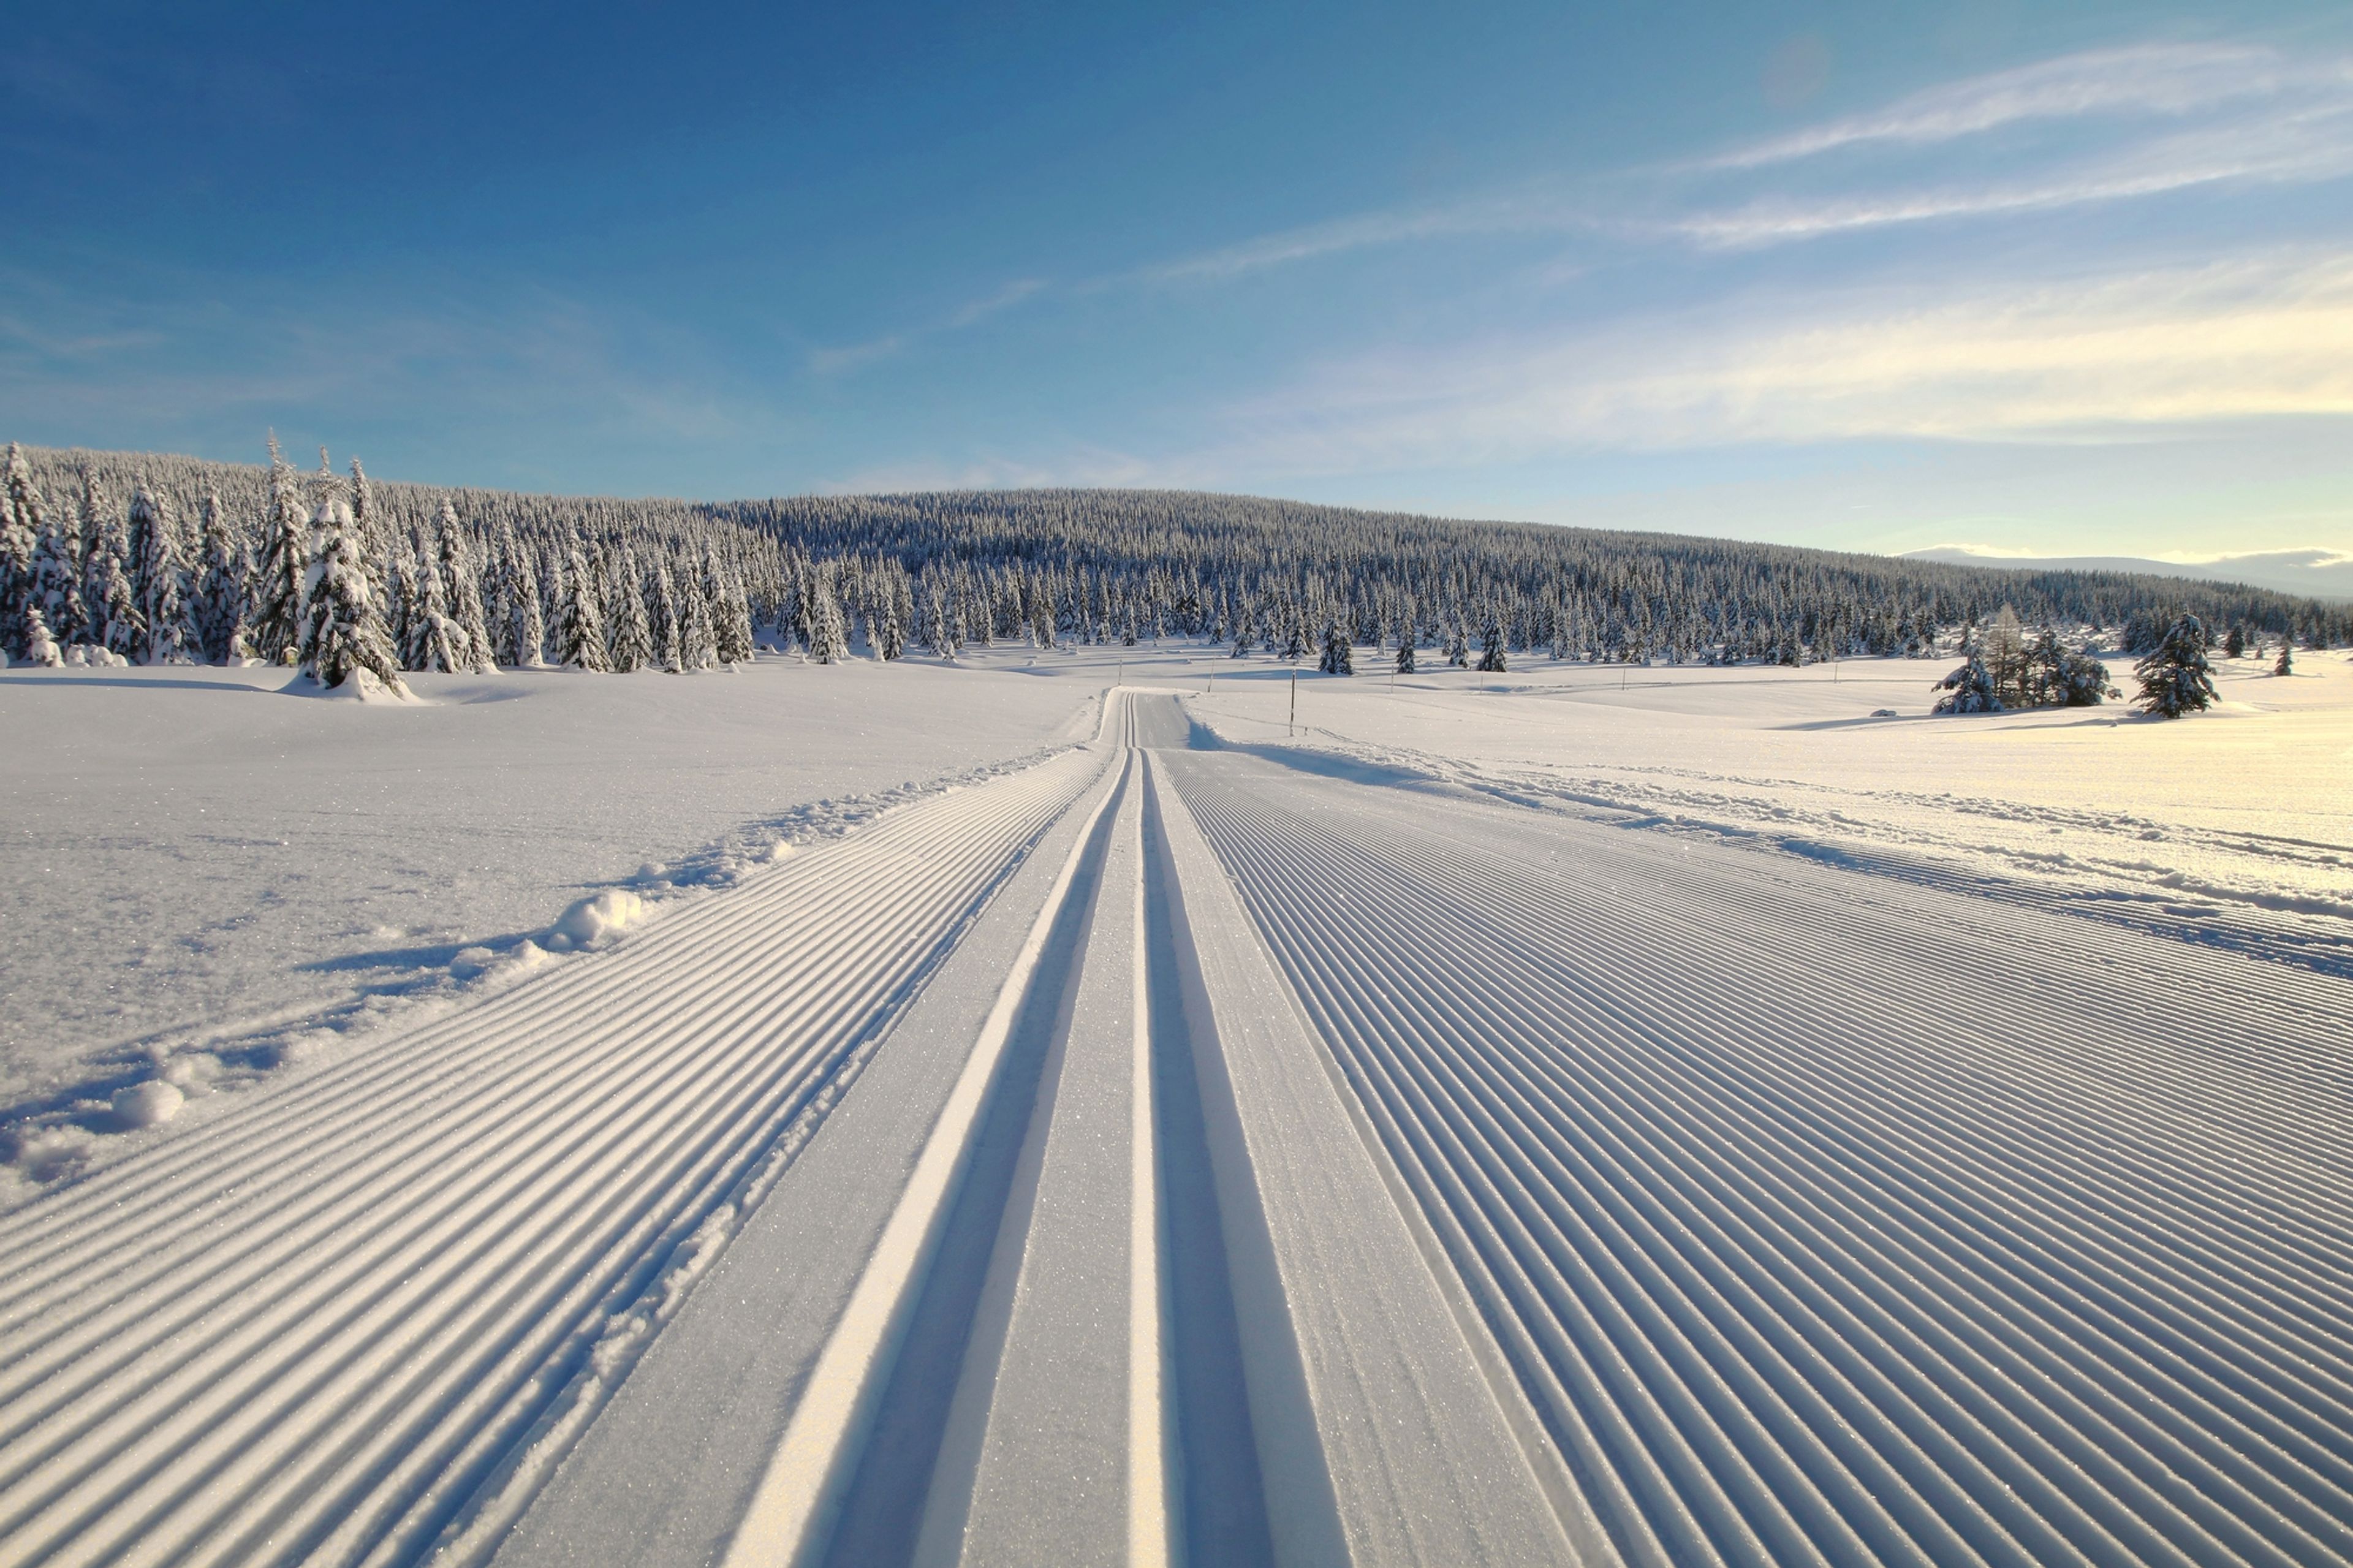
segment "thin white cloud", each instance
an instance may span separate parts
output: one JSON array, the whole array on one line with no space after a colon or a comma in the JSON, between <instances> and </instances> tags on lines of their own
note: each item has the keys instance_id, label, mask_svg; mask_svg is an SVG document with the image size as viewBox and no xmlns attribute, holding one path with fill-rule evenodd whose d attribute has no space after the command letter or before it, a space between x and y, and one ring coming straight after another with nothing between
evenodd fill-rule
<instances>
[{"instance_id":1,"label":"thin white cloud","mask_svg":"<svg viewBox=\"0 0 2353 1568\"><path fill-rule=\"evenodd\" d=\"M1365 248L1473 235L1555 232L1596 226L1597 216L1556 195L1529 191L1488 195L1450 204L1370 213L1262 236L1235 245L1145 268L1134 276L1144 282L1159 283L1225 279L1283 264Z\"/></svg>"},{"instance_id":2,"label":"thin white cloud","mask_svg":"<svg viewBox=\"0 0 2353 1568\"><path fill-rule=\"evenodd\" d=\"M1493 235L1576 232L1673 237L1712 247L1754 247L1925 221L2052 210L2236 182L2310 183L2353 174L2353 61L2337 58L2295 62L2270 48L2221 45L2151 45L2072 56L1914 94L1875 113L1837 120L1648 177L1651 214L1590 183L1578 192L1538 184L1424 205L1369 212L1273 233L1140 269L1134 277L1147 283L1226 280L1275 267L1375 247ZM2156 119L2087 150L2078 143L2010 153L2010 171L1973 182L1924 181L1899 167L1882 170L1861 189L1799 194L1767 189L1726 196L1694 176L1743 174L1753 186L1782 167L1837 147L1923 148L2023 121L2074 120L2130 111Z\"/></svg>"},{"instance_id":3,"label":"thin white cloud","mask_svg":"<svg viewBox=\"0 0 2353 1568\"><path fill-rule=\"evenodd\" d=\"M1048 286L1043 279L1015 279L990 294L973 300L929 326L884 335L855 344L813 350L807 356L808 366L819 374L839 374L900 354L919 341L940 333L965 330L1039 293Z\"/></svg>"},{"instance_id":4,"label":"thin white cloud","mask_svg":"<svg viewBox=\"0 0 2353 1568\"><path fill-rule=\"evenodd\" d=\"M1961 439L2115 438L2200 423L2279 416L2353 416L2353 261L2287 256L2230 266L1954 295L1742 302L1736 310L1627 322L1607 329L1350 360L1232 410L1237 437L1208 466L1276 473L1336 473L1479 463L1596 448L1644 450L1880 437Z\"/></svg>"},{"instance_id":5,"label":"thin white cloud","mask_svg":"<svg viewBox=\"0 0 2353 1568\"><path fill-rule=\"evenodd\" d=\"M2272 48L2219 44L2153 44L2073 55L1947 85L1908 96L1879 110L1828 122L1759 142L1708 161L1705 166L1726 169L1757 168L1865 143L1929 144L1948 142L2023 121L2129 112L2179 115L2297 89L2344 89L2351 85L2342 61L2299 65Z\"/></svg>"}]
</instances>

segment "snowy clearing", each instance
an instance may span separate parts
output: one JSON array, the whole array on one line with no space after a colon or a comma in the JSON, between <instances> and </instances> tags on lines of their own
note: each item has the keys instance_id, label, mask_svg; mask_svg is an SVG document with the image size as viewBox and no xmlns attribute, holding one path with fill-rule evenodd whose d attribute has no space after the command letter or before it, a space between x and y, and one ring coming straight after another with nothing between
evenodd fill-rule
<instances>
[{"instance_id":1,"label":"snowy clearing","mask_svg":"<svg viewBox=\"0 0 2353 1568\"><path fill-rule=\"evenodd\" d=\"M2288 679L2225 673L2222 711L2164 726L2110 710L1927 721L1925 662L1782 670L1594 669L1299 680L1280 665L1172 648L997 658L998 670L770 668L649 686L847 689L876 713L892 680L932 701L891 761L814 754L771 780L958 771L954 725L1029 724L993 755L1073 750L875 813L779 860L737 849L723 885L637 924L650 879L547 877L525 929L591 949L392 1016L381 1029L235 1091L125 1099L103 1149L0 1226L0 1559L63 1562L937 1563L2311 1563L2353 1559L2353 1226L2345 1095L2353 987L2353 669L2332 655ZM454 710L333 710L380 726Z\"/></svg>"},{"instance_id":2,"label":"snowy clearing","mask_svg":"<svg viewBox=\"0 0 2353 1568\"><path fill-rule=\"evenodd\" d=\"M162 1071L195 1096L297 1058L341 1050L353 1037L512 978L614 924L585 911L597 898L628 895L657 908L682 892L724 885L790 846L837 834L956 778L1023 762L1092 733L1096 719L1082 689L977 672L956 678L957 702L938 701L938 670L860 662L826 671L768 659L730 673L591 679L554 670L415 679L429 706L367 707L278 694L284 671L198 668L0 672L0 731L47 738L0 755L0 1114L32 1120L36 1159L71 1163L93 1151L111 1094Z\"/></svg>"}]
</instances>

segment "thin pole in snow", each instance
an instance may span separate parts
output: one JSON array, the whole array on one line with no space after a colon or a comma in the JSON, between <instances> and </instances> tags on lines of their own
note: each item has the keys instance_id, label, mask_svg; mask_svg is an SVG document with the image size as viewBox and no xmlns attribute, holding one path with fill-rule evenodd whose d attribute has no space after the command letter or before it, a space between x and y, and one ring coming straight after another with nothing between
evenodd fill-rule
<instances>
[{"instance_id":1,"label":"thin pole in snow","mask_svg":"<svg viewBox=\"0 0 2353 1568\"><path fill-rule=\"evenodd\" d=\"M1289 733L1295 738L1297 686L1298 670L1295 663L1292 666L1290 680L1290 710Z\"/></svg>"}]
</instances>

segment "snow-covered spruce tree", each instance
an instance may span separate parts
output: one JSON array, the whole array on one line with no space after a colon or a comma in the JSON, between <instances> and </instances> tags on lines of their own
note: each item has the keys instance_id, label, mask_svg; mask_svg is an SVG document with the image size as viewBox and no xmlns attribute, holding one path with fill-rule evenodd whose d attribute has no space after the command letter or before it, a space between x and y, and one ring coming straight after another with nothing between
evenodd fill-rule
<instances>
[{"instance_id":1,"label":"snow-covered spruce tree","mask_svg":"<svg viewBox=\"0 0 2353 1568\"><path fill-rule=\"evenodd\" d=\"M203 506L199 560L191 616L196 635L198 656L208 664L232 664L246 658L246 586L250 562L241 533L231 522L216 492L207 490Z\"/></svg>"},{"instance_id":2,"label":"snow-covered spruce tree","mask_svg":"<svg viewBox=\"0 0 2353 1568\"><path fill-rule=\"evenodd\" d=\"M845 660L849 653L848 635L829 566L812 564L806 578L804 592L807 595L809 633L807 644L807 657L816 663L828 665Z\"/></svg>"},{"instance_id":3,"label":"snow-covered spruce tree","mask_svg":"<svg viewBox=\"0 0 2353 1568\"><path fill-rule=\"evenodd\" d=\"M1323 628L1318 668L1325 675L1353 676L1353 649L1347 634L1336 615L1327 611Z\"/></svg>"},{"instance_id":4,"label":"snow-covered spruce tree","mask_svg":"<svg viewBox=\"0 0 2353 1568\"><path fill-rule=\"evenodd\" d=\"M2026 700L2035 706L2094 706L2117 693L2109 683L2106 666L2090 654L2065 649L2054 631L2044 629L2028 657L2030 673L2026 682Z\"/></svg>"},{"instance_id":5,"label":"snow-covered spruce tree","mask_svg":"<svg viewBox=\"0 0 2353 1568\"><path fill-rule=\"evenodd\" d=\"M0 643L10 658L27 658L30 625L24 616L27 607L38 607L36 586L37 563L45 521L38 495L19 444L11 442L6 454L4 480L0 480Z\"/></svg>"},{"instance_id":6,"label":"snow-covered spruce tree","mask_svg":"<svg viewBox=\"0 0 2353 1568\"><path fill-rule=\"evenodd\" d=\"M38 602L28 598L23 605L19 621L17 649L12 657L33 666L53 668L63 665L63 657L50 632Z\"/></svg>"},{"instance_id":7,"label":"snow-covered spruce tree","mask_svg":"<svg viewBox=\"0 0 2353 1568\"><path fill-rule=\"evenodd\" d=\"M326 690L348 689L364 698L378 688L396 698L408 695L370 587L348 501L337 491L339 487L328 484L326 495L313 513L302 599L303 617L298 648L301 671Z\"/></svg>"},{"instance_id":8,"label":"snow-covered spruce tree","mask_svg":"<svg viewBox=\"0 0 2353 1568\"><path fill-rule=\"evenodd\" d=\"M354 538L372 595L380 605L385 602L386 581L385 569L391 557L391 540L396 531L381 512L369 480L356 455L350 461L350 490L354 526ZM322 472L326 468L326 450L322 448Z\"/></svg>"},{"instance_id":9,"label":"snow-covered spruce tree","mask_svg":"<svg viewBox=\"0 0 2353 1568\"><path fill-rule=\"evenodd\" d=\"M562 572L556 637L557 662L565 668L592 672L607 672L609 668L603 615L594 574L581 548L576 542L571 548Z\"/></svg>"},{"instance_id":10,"label":"snow-covered spruce tree","mask_svg":"<svg viewBox=\"0 0 2353 1568\"><path fill-rule=\"evenodd\" d=\"M2235 659L2245 656L2248 650L2248 641L2246 630L2242 624L2233 621L2227 629L2223 649L2225 657Z\"/></svg>"},{"instance_id":11,"label":"snow-covered spruce tree","mask_svg":"<svg viewBox=\"0 0 2353 1568\"><path fill-rule=\"evenodd\" d=\"M128 548L131 559L133 598L144 632L143 659L150 664L183 664L195 662L201 641L191 617L192 587L186 568L179 522L170 505L143 481L135 489L130 510Z\"/></svg>"},{"instance_id":12,"label":"snow-covered spruce tree","mask_svg":"<svg viewBox=\"0 0 2353 1568\"><path fill-rule=\"evenodd\" d=\"M2005 709L1981 655L1972 650L1962 665L1931 687L1931 690L1945 690L1951 694L1936 701L1934 713L1962 715L2001 712Z\"/></svg>"},{"instance_id":13,"label":"snow-covered spruce tree","mask_svg":"<svg viewBox=\"0 0 2353 1568\"><path fill-rule=\"evenodd\" d=\"M931 651L944 661L953 663L956 661L962 641L949 593L935 577L927 586L924 606L924 640Z\"/></svg>"},{"instance_id":14,"label":"snow-covered spruce tree","mask_svg":"<svg viewBox=\"0 0 2353 1568\"><path fill-rule=\"evenodd\" d=\"M253 592L249 640L258 658L273 664L293 663L298 656L302 626L302 590L309 560L309 527L301 499L299 479L276 443L273 431L269 439L269 500L264 521L264 546L259 578Z\"/></svg>"},{"instance_id":15,"label":"snow-covered spruce tree","mask_svg":"<svg viewBox=\"0 0 2353 1568\"><path fill-rule=\"evenodd\" d=\"M37 606L53 638L63 647L86 640L89 626L80 594L80 569L69 531L56 521L44 519L34 560L34 581L30 603Z\"/></svg>"},{"instance_id":16,"label":"snow-covered spruce tree","mask_svg":"<svg viewBox=\"0 0 2353 1568\"><path fill-rule=\"evenodd\" d=\"M678 599L680 617L680 651L678 666L681 672L697 672L712 668L718 663L710 601L692 579L691 563L681 562L680 574L687 579L681 584Z\"/></svg>"},{"instance_id":17,"label":"snow-covered spruce tree","mask_svg":"<svg viewBox=\"0 0 2353 1568\"><path fill-rule=\"evenodd\" d=\"M1507 665L1504 633L1497 610L1491 605L1486 611L1482 621L1481 652L1476 669L1482 673L1507 673Z\"/></svg>"},{"instance_id":18,"label":"snow-covered spruce tree","mask_svg":"<svg viewBox=\"0 0 2353 1568\"><path fill-rule=\"evenodd\" d=\"M1450 611L1447 616L1444 651L1448 667L1457 668L1468 668L1470 662L1468 638L1463 619L1460 614Z\"/></svg>"},{"instance_id":19,"label":"snow-covered spruce tree","mask_svg":"<svg viewBox=\"0 0 2353 1568\"><path fill-rule=\"evenodd\" d=\"M1416 674L1417 648L1417 633L1409 616L1399 627L1394 668L1398 674Z\"/></svg>"},{"instance_id":20,"label":"snow-covered spruce tree","mask_svg":"<svg viewBox=\"0 0 2353 1568\"><path fill-rule=\"evenodd\" d=\"M471 669L471 658L465 632L449 614L446 590L437 559L438 552L430 540L414 539L416 549L403 571L408 586L403 663L407 668L423 672L455 673Z\"/></svg>"},{"instance_id":21,"label":"snow-covered spruce tree","mask_svg":"<svg viewBox=\"0 0 2353 1568\"><path fill-rule=\"evenodd\" d=\"M495 667L494 645L489 630L480 572L465 526L459 521L453 503L444 499L436 520L440 567L449 616L456 624L465 646L464 669L477 673L490 673Z\"/></svg>"},{"instance_id":22,"label":"snow-covered spruce tree","mask_svg":"<svg viewBox=\"0 0 2353 1568\"><path fill-rule=\"evenodd\" d=\"M707 561L704 581L705 595L712 611L713 652L722 666L729 668L751 662L755 656L755 640L746 592L736 574L723 565L714 555Z\"/></svg>"},{"instance_id":23,"label":"snow-covered spruce tree","mask_svg":"<svg viewBox=\"0 0 2353 1568\"><path fill-rule=\"evenodd\" d=\"M641 583L634 553L624 545L616 563L608 597L608 654L613 672L631 673L655 664L655 651Z\"/></svg>"},{"instance_id":24,"label":"snow-covered spruce tree","mask_svg":"<svg viewBox=\"0 0 2353 1568\"><path fill-rule=\"evenodd\" d=\"M682 670L681 616L673 579L667 562L658 552L646 580L644 593L648 616L648 634L653 666L675 674Z\"/></svg>"},{"instance_id":25,"label":"snow-covered spruce tree","mask_svg":"<svg viewBox=\"0 0 2353 1568\"><path fill-rule=\"evenodd\" d=\"M2184 615L2176 621L2157 647L2135 666L2140 687L2137 702L2144 711L2169 719L2204 710L2219 700L2211 680L2204 627L2195 616Z\"/></svg>"},{"instance_id":26,"label":"snow-covered spruce tree","mask_svg":"<svg viewBox=\"0 0 2353 1568\"><path fill-rule=\"evenodd\" d=\"M497 634L499 660L513 668L538 668L544 665L544 623L541 604L540 586L531 551L520 542L509 524L501 529L498 574L500 605Z\"/></svg>"},{"instance_id":27,"label":"snow-covered spruce tree","mask_svg":"<svg viewBox=\"0 0 2353 1568\"><path fill-rule=\"evenodd\" d=\"M2286 677L2294 674L2294 667L2292 646L2292 638L2284 635L2272 672L2274 677Z\"/></svg>"},{"instance_id":28,"label":"snow-covered spruce tree","mask_svg":"<svg viewBox=\"0 0 2353 1568\"><path fill-rule=\"evenodd\" d=\"M125 662L140 654L144 639L144 628L138 613L121 519L112 509L95 473L86 467L82 472L81 521L84 538L81 595L89 624L88 643Z\"/></svg>"}]
</instances>

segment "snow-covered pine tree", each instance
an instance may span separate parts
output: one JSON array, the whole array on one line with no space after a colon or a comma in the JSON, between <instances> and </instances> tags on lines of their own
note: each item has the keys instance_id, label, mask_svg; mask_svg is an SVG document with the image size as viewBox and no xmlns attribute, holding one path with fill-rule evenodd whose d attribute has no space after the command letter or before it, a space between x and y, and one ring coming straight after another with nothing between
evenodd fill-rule
<instances>
[{"instance_id":1,"label":"snow-covered pine tree","mask_svg":"<svg viewBox=\"0 0 2353 1568\"><path fill-rule=\"evenodd\" d=\"M309 527L301 499L299 479L276 443L273 431L269 439L269 507L264 521L264 546L258 583L253 593L249 637L256 656L271 664L293 663L298 656L303 623L302 592L309 562Z\"/></svg>"},{"instance_id":2,"label":"snow-covered pine tree","mask_svg":"<svg viewBox=\"0 0 2353 1568\"><path fill-rule=\"evenodd\" d=\"M645 595L648 613L648 631L654 666L674 674L683 669L681 617L673 579L667 562L658 553L646 581Z\"/></svg>"},{"instance_id":3,"label":"snow-covered pine tree","mask_svg":"<svg viewBox=\"0 0 2353 1568\"><path fill-rule=\"evenodd\" d=\"M301 672L328 690L350 688L364 698L378 688L396 698L408 695L370 587L348 501L332 483L321 487L327 492L313 515L302 599L303 619L298 647Z\"/></svg>"},{"instance_id":4,"label":"snow-covered pine tree","mask_svg":"<svg viewBox=\"0 0 2353 1568\"><path fill-rule=\"evenodd\" d=\"M89 621L88 642L125 662L140 654L145 637L129 566L121 519L111 508L95 471L86 467L82 470L81 521L84 539L81 597Z\"/></svg>"},{"instance_id":5,"label":"snow-covered pine tree","mask_svg":"<svg viewBox=\"0 0 2353 1568\"><path fill-rule=\"evenodd\" d=\"M1353 650L1348 635L1337 615L1326 610L1322 632L1318 670L1326 675L1353 676Z\"/></svg>"},{"instance_id":6,"label":"snow-covered pine tree","mask_svg":"<svg viewBox=\"0 0 2353 1568\"><path fill-rule=\"evenodd\" d=\"M493 642L489 630L480 573L466 527L459 521L454 505L445 498L439 509L437 522L440 570L449 615L462 637L465 652L462 668L473 673L489 673L496 668Z\"/></svg>"},{"instance_id":7,"label":"snow-covered pine tree","mask_svg":"<svg viewBox=\"0 0 2353 1568\"><path fill-rule=\"evenodd\" d=\"M680 637L679 669L682 672L696 672L710 669L718 662L710 600L692 579L691 563L681 563L681 575L688 579L678 585Z\"/></svg>"},{"instance_id":8,"label":"snow-covered pine tree","mask_svg":"<svg viewBox=\"0 0 2353 1568\"><path fill-rule=\"evenodd\" d=\"M19 619L18 647L13 657L33 666L54 668L63 665L63 657L48 628L38 601L27 597L23 605Z\"/></svg>"},{"instance_id":9,"label":"snow-covered pine tree","mask_svg":"<svg viewBox=\"0 0 2353 1568\"><path fill-rule=\"evenodd\" d=\"M37 561L45 523L39 499L19 444L11 442L6 454L4 482L0 482L0 643L10 658L27 658L31 624L24 615L28 607L37 608Z\"/></svg>"},{"instance_id":10,"label":"snow-covered pine tree","mask_svg":"<svg viewBox=\"0 0 2353 1568\"><path fill-rule=\"evenodd\" d=\"M385 602L385 567L390 558L390 542L394 530L388 526L374 498L372 486L356 455L350 461L350 489L356 544L372 595L380 605ZM326 451L322 447L322 470L326 464Z\"/></svg>"},{"instance_id":11,"label":"snow-covered pine tree","mask_svg":"<svg viewBox=\"0 0 2353 1568\"><path fill-rule=\"evenodd\" d=\"M50 635L63 647L86 640L89 626L80 596L80 570L68 530L57 521L44 519L34 563L34 582L30 602L39 607Z\"/></svg>"},{"instance_id":12,"label":"snow-covered pine tree","mask_svg":"<svg viewBox=\"0 0 2353 1568\"><path fill-rule=\"evenodd\" d=\"M1406 617L1399 626L1394 668L1397 674L1413 674L1417 672L1417 649L1418 637L1409 608Z\"/></svg>"},{"instance_id":13,"label":"snow-covered pine tree","mask_svg":"<svg viewBox=\"0 0 2353 1568\"><path fill-rule=\"evenodd\" d=\"M2244 657L2249 647L2246 630L2242 624L2233 621L2227 630L2224 644L2225 658L2235 658Z\"/></svg>"},{"instance_id":14,"label":"snow-covered pine tree","mask_svg":"<svg viewBox=\"0 0 2353 1568\"><path fill-rule=\"evenodd\" d=\"M2272 672L2274 677L2284 677L2294 675L2294 665L2291 638L2284 635Z\"/></svg>"},{"instance_id":15,"label":"snow-covered pine tree","mask_svg":"<svg viewBox=\"0 0 2353 1568\"><path fill-rule=\"evenodd\" d=\"M1449 611L1446 619L1445 658L1449 668L1467 668L1470 662L1468 640L1463 617L1452 611Z\"/></svg>"},{"instance_id":16,"label":"snow-covered pine tree","mask_svg":"<svg viewBox=\"0 0 2353 1568\"><path fill-rule=\"evenodd\" d=\"M924 620L924 640L934 653L945 662L955 663L960 648L961 639L949 594L935 576L926 587Z\"/></svg>"},{"instance_id":17,"label":"snow-covered pine tree","mask_svg":"<svg viewBox=\"0 0 2353 1568\"><path fill-rule=\"evenodd\" d=\"M812 563L805 590L809 598L807 658L821 665L837 663L848 658L849 647L847 629L834 586L832 567Z\"/></svg>"},{"instance_id":18,"label":"snow-covered pine tree","mask_svg":"<svg viewBox=\"0 0 2353 1568\"><path fill-rule=\"evenodd\" d=\"M904 569L893 562L889 563L880 607L877 651L884 661L894 661L903 657L913 616L911 587Z\"/></svg>"},{"instance_id":19,"label":"snow-covered pine tree","mask_svg":"<svg viewBox=\"0 0 2353 1568\"><path fill-rule=\"evenodd\" d=\"M246 582L249 573L249 558L241 533L232 525L216 492L208 490L204 500L201 528L201 553L192 609L199 658L213 665L233 663L246 658Z\"/></svg>"},{"instance_id":20,"label":"snow-covered pine tree","mask_svg":"<svg viewBox=\"0 0 2353 1568\"><path fill-rule=\"evenodd\" d=\"M1945 690L1951 694L1937 700L1933 710L1934 713L1962 715L2002 712L2005 707L1996 689L1991 675L1980 653L1970 651L1963 664L1930 688L1934 690Z\"/></svg>"},{"instance_id":21,"label":"snow-covered pine tree","mask_svg":"<svg viewBox=\"0 0 2353 1568\"><path fill-rule=\"evenodd\" d=\"M746 593L738 576L719 561L715 554L706 561L704 589L712 618L713 653L721 665L729 668L751 662L755 656L755 641Z\"/></svg>"},{"instance_id":22,"label":"snow-covered pine tree","mask_svg":"<svg viewBox=\"0 0 2353 1568\"><path fill-rule=\"evenodd\" d=\"M606 672L609 668L602 607L598 600L596 582L582 549L575 541L569 552L562 573L556 639L557 662L565 668L593 672Z\"/></svg>"},{"instance_id":23,"label":"snow-covered pine tree","mask_svg":"<svg viewBox=\"0 0 2353 1568\"><path fill-rule=\"evenodd\" d=\"M655 663L655 650L635 554L625 545L618 554L608 598L608 651L612 671L629 674Z\"/></svg>"},{"instance_id":24,"label":"snow-covered pine tree","mask_svg":"<svg viewBox=\"0 0 2353 1568\"><path fill-rule=\"evenodd\" d=\"M448 595L438 563L438 549L431 539L413 539L414 551L404 571L408 585L404 665L412 670L455 674L473 668L467 636L448 612Z\"/></svg>"},{"instance_id":25,"label":"snow-covered pine tree","mask_svg":"<svg viewBox=\"0 0 2353 1568\"><path fill-rule=\"evenodd\" d=\"M1481 673L1506 673L1507 669L1504 632L1497 609L1491 604L1485 611L1482 626L1481 653L1477 667Z\"/></svg>"},{"instance_id":26,"label":"snow-covered pine tree","mask_svg":"<svg viewBox=\"0 0 2353 1568\"><path fill-rule=\"evenodd\" d=\"M2137 702L2145 711L2169 719L2206 709L2219 699L2211 682L2205 628L2195 616L2185 615L2176 620L2157 648L2136 664L2140 688Z\"/></svg>"},{"instance_id":27,"label":"snow-covered pine tree","mask_svg":"<svg viewBox=\"0 0 2353 1568\"><path fill-rule=\"evenodd\" d=\"M531 550L519 540L510 524L501 527L499 558L500 610L497 632L500 661L515 668L539 668L544 665L544 622L541 605L540 586Z\"/></svg>"},{"instance_id":28,"label":"snow-covered pine tree","mask_svg":"<svg viewBox=\"0 0 2353 1568\"><path fill-rule=\"evenodd\" d=\"M145 637L140 655L150 664L185 664L195 661L201 640L193 624L190 606L192 594L177 517L171 507L142 479L135 489L128 519L132 594Z\"/></svg>"}]
</instances>

